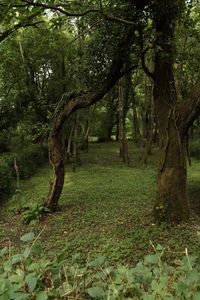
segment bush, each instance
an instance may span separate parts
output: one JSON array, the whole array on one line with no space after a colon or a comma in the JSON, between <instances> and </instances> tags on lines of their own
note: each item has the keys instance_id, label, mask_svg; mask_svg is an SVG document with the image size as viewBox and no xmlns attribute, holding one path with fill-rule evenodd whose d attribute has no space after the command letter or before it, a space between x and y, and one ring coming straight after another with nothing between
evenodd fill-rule
<instances>
[{"instance_id":1,"label":"bush","mask_svg":"<svg viewBox=\"0 0 200 300\"><path fill-rule=\"evenodd\" d=\"M35 174L37 168L43 164L45 160L42 152L40 148L36 145L32 145L15 154L17 155L15 157L19 170L19 174L22 179L28 178Z\"/></svg>"},{"instance_id":2,"label":"bush","mask_svg":"<svg viewBox=\"0 0 200 300\"><path fill-rule=\"evenodd\" d=\"M0 160L0 199L4 198L2 197L9 194L12 190L12 183L11 170L7 162L2 160Z\"/></svg>"},{"instance_id":3,"label":"bush","mask_svg":"<svg viewBox=\"0 0 200 300\"><path fill-rule=\"evenodd\" d=\"M200 158L200 140L192 140L189 145L190 155L193 157Z\"/></svg>"},{"instance_id":4,"label":"bush","mask_svg":"<svg viewBox=\"0 0 200 300\"><path fill-rule=\"evenodd\" d=\"M8 195L12 190L12 177L16 177L16 172L14 168L14 159L16 160L18 168L19 168L19 176L21 179L25 179L30 177L35 174L36 171L38 167L42 165L46 160L46 156L45 158L44 153L38 145L29 145L29 146L15 153L11 152L12 153L5 153L0 156L0 199L1 197L2 199L3 195Z\"/></svg>"},{"instance_id":5,"label":"bush","mask_svg":"<svg viewBox=\"0 0 200 300\"><path fill-rule=\"evenodd\" d=\"M193 257L189 257L187 251L183 257L178 261L174 262L173 267L162 260L164 251L163 247L159 245L154 249L155 253L146 257L133 268L124 266L115 267L107 265L105 257L100 256L90 261L85 265L81 265L81 258L79 254L73 256L69 265L66 261L67 250L62 253L53 259L45 258L42 247L36 244L42 232L35 238L34 233L30 232L21 237L21 242L25 244L20 249L18 253L12 253L10 249L5 248L0 251L0 299L30 299L37 300L74 299L90 300L94 299L105 300L126 300L130 299L153 300L176 300L174 299L196 300L200 299L200 271Z\"/></svg>"},{"instance_id":6,"label":"bush","mask_svg":"<svg viewBox=\"0 0 200 300\"><path fill-rule=\"evenodd\" d=\"M31 203L29 204L23 205L22 209L21 218L22 222L26 223L27 224L33 224L37 221L41 220L41 219L45 213L48 213L49 211L43 204L35 203Z\"/></svg>"},{"instance_id":7,"label":"bush","mask_svg":"<svg viewBox=\"0 0 200 300\"><path fill-rule=\"evenodd\" d=\"M17 176L16 175L16 171L14 169L14 159L16 160L19 171L19 175L21 179L25 179L30 177L35 174L36 171L39 166L43 165L46 160L44 153L38 145L30 145L20 150L19 151L1 155L1 160L3 160L7 163L10 168L13 177Z\"/></svg>"},{"instance_id":8,"label":"bush","mask_svg":"<svg viewBox=\"0 0 200 300\"><path fill-rule=\"evenodd\" d=\"M7 137L1 134L0 135L0 153L6 152L9 151L9 141Z\"/></svg>"}]
</instances>

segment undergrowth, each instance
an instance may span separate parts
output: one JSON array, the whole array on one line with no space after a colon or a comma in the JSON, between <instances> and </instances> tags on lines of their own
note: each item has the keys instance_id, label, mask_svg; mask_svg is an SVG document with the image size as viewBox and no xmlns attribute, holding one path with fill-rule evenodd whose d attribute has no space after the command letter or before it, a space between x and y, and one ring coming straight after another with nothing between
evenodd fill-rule
<instances>
[{"instance_id":1,"label":"undergrowth","mask_svg":"<svg viewBox=\"0 0 200 300\"><path fill-rule=\"evenodd\" d=\"M144 168L138 158L138 153L136 148L130 145L131 163L130 168L119 162L118 144L111 143L107 144L92 144L88 153L82 153L82 164L74 173L70 164L66 166L65 184L59 204L59 211L54 214L50 214L41 219L39 213L41 200L47 196L50 180L53 172L49 166L42 167L33 178L20 182L21 207L29 207L24 212L27 219L21 222L24 216L22 212L18 213L18 204L15 198L11 198L2 208L0 212L0 243L3 247L10 241L13 246L17 246L19 242L17 238L21 233L34 229L38 233L45 224L45 231L41 238L41 244L45 253L51 255L58 253L63 249L67 249L67 259L70 263L74 253L80 252L84 264L87 257L104 256L110 264L124 264L133 265L143 258L151 250L150 239L155 245L161 244L172 251L166 251L163 258L170 263L179 258L179 253L182 249L183 245L188 248L193 255L200 252L200 246L196 232L199 231L200 224L199 220L200 212L199 197L200 193L199 186L199 175L200 161L192 160L192 166L189 170L189 178L188 183L192 208L190 221L176 226L168 226L164 225L157 227L154 223L152 212L156 188L156 168L157 152L153 148L153 154L149 157L147 167ZM37 219L29 224L28 219L32 221L33 217Z\"/></svg>"},{"instance_id":2,"label":"undergrowth","mask_svg":"<svg viewBox=\"0 0 200 300\"><path fill-rule=\"evenodd\" d=\"M81 256L77 253L73 255L70 264L66 260L67 254L65 250L60 254L52 258L44 257L42 248L38 241L43 231L42 230L35 239L33 231L21 236L20 251L13 251L11 246L3 248L0 252L0 300L33 300L62 299L87 300L91 299L108 300L129 300L133 299L150 300L173 300L177 299L196 300L200 299L200 271L195 262L195 258L188 255L188 250L185 248L185 255L181 255L179 260L174 261L173 265L168 264L163 259L163 255L165 250L160 244L156 247L152 244L154 253L148 255L134 267L122 266L113 266L109 264L104 256L99 256L92 260L88 260L85 264L81 264Z\"/></svg>"}]
</instances>

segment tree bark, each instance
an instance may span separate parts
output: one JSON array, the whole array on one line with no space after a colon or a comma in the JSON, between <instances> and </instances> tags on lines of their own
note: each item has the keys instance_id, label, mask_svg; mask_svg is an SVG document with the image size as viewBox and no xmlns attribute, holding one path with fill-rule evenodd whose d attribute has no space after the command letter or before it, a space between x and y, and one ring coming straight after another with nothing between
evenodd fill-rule
<instances>
[{"instance_id":1,"label":"tree bark","mask_svg":"<svg viewBox=\"0 0 200 300\"><path fill-rule=\"evenodd\" d=\"M118 103L119 107L118 113L119 111L119 140L120 156L122 160L122 162L129 164L128 144L127 140L126 131L126 104L125 102L127 101L125 93L125 78L121 78L119 81L119 99Z\"/></svg>"},{"instance_id":2,"label":"tree bark","mask_svg":"<svg viewBox=\"0 0 200 300\"><path fill-rule=\"evenodd\" d=\"M188 219L189 215L189 209L188 198L186 188L187 173L186 158L185 135L181 131L179 124L179 111L177 108L177 95L173 73L174 53L175 53L174 38L175 25L178 14L178 1L172 1L166 0L156 8L160 9L157 13L155 20L156 33L157 39L155 58L154 81L154 98L156 119L158 127L159 133L160 161L157 185L157 195L154 210L155 219L157 223L164 221L177 223Z\"/></svg>"}]
</instances>

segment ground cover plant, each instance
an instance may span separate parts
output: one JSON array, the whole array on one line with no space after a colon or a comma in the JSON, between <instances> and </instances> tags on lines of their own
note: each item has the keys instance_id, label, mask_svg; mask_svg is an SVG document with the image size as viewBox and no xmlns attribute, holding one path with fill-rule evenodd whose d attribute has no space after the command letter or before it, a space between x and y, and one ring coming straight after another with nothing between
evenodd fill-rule
<instances>
[{"instance_id":1,"label":"ground cover plant","mask_svg":"<svg viewBox=\"0 0 200 300\"><path fill-rule=\"evenodd\" d=\"M159 227L155 225L152 215L153 201L155 194L156 175L157 169L155 164L157 153L156 148L150 158L148 167L144 167L138 158L137 147L131 146L132 158L132 166L125 166L119 161L117 143L110 143L106 144L92 144L89 153L83 154L82 164L74 173L71 165L67 167L65 186L59 210L56 214L44 217L40 222L37 221L27 225L23 221L23 213L16 213L19 204L12 198L1 208L1 218L0 233L2 246L10 241L17 245L19 236L33 228L36 233L40 231L43 226L47 225L41 241L46 253L58 253L65 248L69 258L79 251L82 255L83 259L89 256L93 257L100 254L105 255L110 262L135 263L151 250L150 239L155 245L161 244L170 249L165 253L169 261L184 251L186 246L193 255L199 251L198 231L199 227L199 204L197 200L199 193L198 186L199 180L198 175L199 161L194 160L189 170L189 188L193 209L190 221L176 226L163 225ZM33 178L21 182L22 192L22 205L34 205L41 204L46 192L46 188L51 176L51 169L46 165Z\"/></svg>"},{"instance_id":2,"label":"ground cover plant","mask_svg":"<svg viewBox=\"0 0 200 300\"><path fill-rule=\"evenodd\" d=\"M180 257L180 259L175 261L173 267L166 263L162 259L165 250L160 244L156 247L152 244L154 253L146 256L143 261L138 262L135 267L121 266L112 266L107 263L105 256L99 256L92 260L88 260L85 264L80 263L81 256L77 254L73 255L69 266L65 259L65 251L52 259L42 257L42 247L38 244L38 240L44 229L35 237L33 232L27 233L20 237L21 244L20 251L13 253L11 245L2 249L0 253L0 259L1 263L0 272L0 295L2 300L17 299L33 299L37 300L58 299L94 299L111 300L119 299L123 300L128 299L141 299L145 300L164 299L189 299L198 300L200 295L199 286L200 273L199 269L195 264L195 258L188 255L188 249L185 250L185 256Z\"/></svg>"},{"instance_id":3,"label":"ground cover plant","mask_svg":"<svg viewBox=\"0 0 200 300\"><path fill-rule=\"evenodd\" d=\"M117 142L106 144L92 144L89 153L83 154L82 165L73 172L72 166L68 166L64 192L61 203L61 209L56 214L44 217L40 222L36 219L32 224L25 224L20 214L16 215L17 203L12 197L1 210L1 248L5 248L1 252L2 267L0 281L0 290L2 299L127 299L199 299L199 258L198 254L200 249L198 203L193 203L194 210L190 222L176 226L168 226L164 224L160 228L154 224L150 211L152 207L152 200L155 194L156 169L155 165L157 150L154 150L149 162L149 166L144 167L137 157L137 150L136 146L131 146L132 162L130 166L124 166L119 160ZM36 175L29 179L21 182L22 190L22 205L30 203L37 205L45 193L46 185L51 176L49 166L44 166ZM198 191L198 171L200 162L195 160L190 168L189 181L190 194L196 199ZM87 196L90 189L90 197ZM126 180L121 179L127 176Z\"/></svg>"}]
</instances>

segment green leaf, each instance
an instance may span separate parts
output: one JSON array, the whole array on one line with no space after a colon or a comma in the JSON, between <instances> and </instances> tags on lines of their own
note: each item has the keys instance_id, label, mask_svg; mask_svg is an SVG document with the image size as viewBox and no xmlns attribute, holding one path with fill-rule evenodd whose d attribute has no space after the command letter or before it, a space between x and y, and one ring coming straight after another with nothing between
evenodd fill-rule
<instances>
[{"instance_id":1,"label":"green leaf","mask_svg":"<svg viewBox=\"0 0 200 300\"><path fill-rule=\"evenodd\" d=\"M104 288L98 287L94 287L87 289L88 294L93 298L102 298L105 294L104 290L102 289Z\"/></svg>"},{"instance_id":2,"label":"green leaf","mask_svg":"<svg viewBox=\"0 0 200 300\"><path fill-rule=\"evenodd\" d=\"M6 288L6 284L5 279L0 279L0 293L4 292L5 288Z\"/></svg>"},{"instance_id":3,"label":"green leaf","mask_svg":"<svg viewBox=\"0 0 200 300\"><path fill-rule=\"evenodd\" d=\"M12 263L10 261L6 261L5 263L4 261L3 267L5 272L11 272L12 268Z\"/></svg>"},{"instance_id":4,"label":"green leaf","mask_svg":"<svg viewBox=\"0 0 200 300\"><path fill-rule=\"evenodd\" d=\"M48 296L46 292L44 291L39 291L41 292L37 292L36 295L36 300L47 300L48 298Z\"/></svg>"},{"instance_id":5,"label":"green leaf","mask_svg":"<svg viewBox=\"0 0 200 300\"><path fill-rule=\"evenodd\" d=\"M35 271L40 269L41 265L38 263L32 263L27 267L28 271Z\"/></svg>"},{"instance_id":6,"label":"green leaf","mask_svg":"<svg viewBox=\"0 0 200 300\"><path fill-rule=\"evenodd\" d=\"M189 271L187 276L186 283L190 285L196 281L198 281L200 277L199 272L195 269L190 271Z\"/></svg>"},{"instance_id":7,"label":"green leaf","mask_svg":"<svg viewBox=\"0 0 200 300\"><path fill-rule=\"evenodd\" d=\"M38 244L39 245L34 245L31 252L36 255L41 255L43 251L43 250L42 246Z\"/></svg>"},{"instance_id":8,"label":"green leaf","mask_svg":"<svg viewBox=\"0 0 200 300\"><path fill-rule=\"evenodd\" d=\"M104 263L106 258L103 256L98 256L96 259L90 262L89 263L88 265L92 267L95 267L100 266Z\"/></svg>"},{"instance_id":9,"label":"green leaf","mask_svg":"<svg viewBox=\"0 0 200 300\"><path fill-rule=\"evenodd\" d=\"M29 291L31 294L34 290L37 284L37 279L35 275L36 274L28 274L25 278L25 282L27 283L29 290Z\"/></svg>"},{"instance_id":10,"label":"green leaf","mask_svg":"<svg viewBox=\"0 0 200 300\"><path fill-rule=\"evenodd\" d=\"M159 260L157 256L155 255L148 255L144 258L146 259L144 260L146 264L158 264Z\"/></svg>"},{"instance_id":11,"label":"green leaf","mask_svg":"<svg viewBox=\"0 0 200 300\"><path fill-rule=\"evenodd\" d=\"M29 299L30 295L26 293L20 292L18 293L13 294L13 295L12 299L17 300L22 300Z\"/></svg>"},{"instance_id":12,"label":"green leaf","mask_svg":"<svg viewBox=\"0 0 200 300\"><path fill-rule=\"evenodd\" d=\"M27 259L30 253L31 249L31 247L27 246L29 247L26 247L23 253L23 257L26 259Z\"/></svg>"},{"instance_id":13,"label":"green leaf","mask_svg":"<svg viewBox=\"0 0 200 300\"><path fill-rule=\"evenodd\" d=\"M66 250L65 250L57 256L57 262L60 263L66 260L67 254Z\"/></svg>"},{"instance_id":14,"label":"green leaf","mask_svg":"<svg viewBox=\"0 0 200 300\"><path fill-rule=\"evenodd\" d=\"M34 233L32 232L28 232L30 233L24 234L24 235L20 237L20 240L24 242L33 241L35 237Z\"/></svg>"},{"instance_id":15,"label":"green leaf","mask_svg":"<svg viewBox=\"0 0 200 300\"><path fill-rule=\"evenodd\" d=\"M17 255L13 255L11 259L13 264L15 264L22 261L23 257L23 255L21 254L15 254Z\"/></svg>"},{"instance_id":16,"label":"green leaf","mask_svg":"<svg viewBox=\"0 0 200 300\"><path fill-rule=\"evenodd\" d=\"M3 294L3 296L2 294L0 299L3 300L10 300L10 298L7 294Z\"/></svg>"},{"instance_id":17,"label":"green leaf","mask_svg":"<svg viewBox=\"0 0 200 300\"><path fill-rule=\"evenodd\" d=\"M8 252L8 248L7 247L3 247L5 248L1 249L0 254L1 257L7 254Z\"/></svg>"},{"instance_id":18,"label":"green leaf","mask_svg":"<svg viewBox=\"0 0 200 300\"><path fill-rule=\"evenodd\" d=\"M19 268L16 270L16 274L23 278L24 278L24 271L22 269Z\"/></svg>"},{"instance_id":19,"label":"green leaf","mask_svg":"<svg viewBox=\"0 0 200 300\"><path fill-rule=\"evenodd\" d=\"M162 251L163 249L163 248L159 243L156 248L157 251Z\"/></svg>"},{"instance_id":20,"label":"green leaf","mask_svg":"<svg viewBox=\"0 0 200 300\"><path fill-rule=\"evenodd\" d=\"M162 289L162 286L154 280L153 280L151 284L151 286L152 290L158 293L160 293Z\"/></svg>"}]
</instances>

